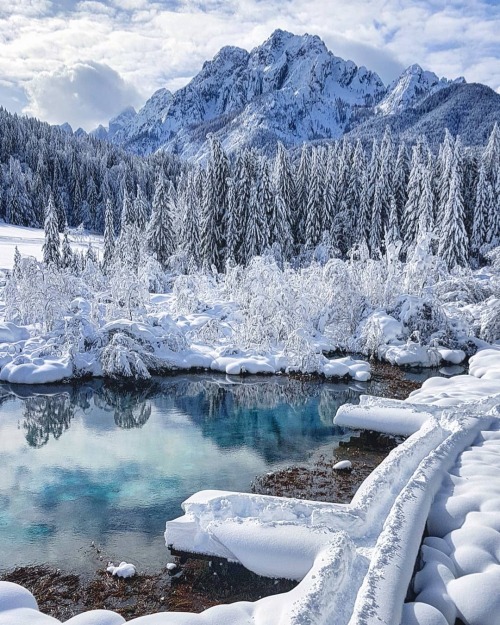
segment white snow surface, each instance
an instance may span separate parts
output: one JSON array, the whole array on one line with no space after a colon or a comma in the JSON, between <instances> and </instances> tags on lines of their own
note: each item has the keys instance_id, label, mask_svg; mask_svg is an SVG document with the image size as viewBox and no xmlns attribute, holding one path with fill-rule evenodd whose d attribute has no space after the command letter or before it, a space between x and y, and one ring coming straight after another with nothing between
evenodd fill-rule
<instances>
[{"instance_id":1,"label":"white snow surface","mask_svg":"<svg viewBox=\"0 0 500 625\"><path fill-rule=\"evenodd\" d=\"M125 578L132 577L136 574L136 569L134 565L123 561L117 566L110 562L106 570L114 576Z\"/></svg>"},{"instance_id":2,"label":"white snow surface","mask_svg":"<svg viewBox=\"0 0 500 625\"><path fill-rule=\"evenodd\" d=\"M380 416L385 409L399 407L393 423L403 422L406 414L418 413L423 421L417 430L389 454L360 487L350 504L325 503L221 491L202 491L183 502L184 516L167 523L166 542L177 549L222 557L241 563L260 574L302 580L292 591L260 600L217 606L200 614L164 613L133 619L134 625L296 625L308 623L344 625L413 624L423 625L453 623L456 615L471 625L497 625L500 612L498 586L500 575L500 381L488 378L488 368L500 367L500 350L483 350L472 359L472 369L483 377L461 376L464 392L450 407L440 405L445 386L455 390L454 380L443 379L439 387L430 379L425 392L430 403L423 405L415 402L416 393L407 401L365 400L363 408ZM58 622L37 613L27 591L0 582L0 625ZM415 576L416 602L403 606L426 521L432 537L426 538L422 550L423 569ZM77 616L79 625L109 624L88 613ZM110 612L109 625L121 622ZM470 390L477 389L472 401L468 401ZM373 429L378 417L370 421Z\"/></svg>"},{"instance_id":3,"label":"white snow surface","mask_svg":"<svg viewBox=\"0 0 500 625\"><path fill-rule=\"evenodd\" d=\"M41 261L43 254L42 248L44 243L44 230L3 223L0 222L0 269L12 269L14 259L14 255L16 246L22 256L31 256ZM72 249L84 252L87 250L90 242L98 257L102 248L103 242L102 236L94 235L90 235L84 231L72 230L69 235L70 244ZM61 243L64 236L60 235Z\"/></svg>"}]
</instances>

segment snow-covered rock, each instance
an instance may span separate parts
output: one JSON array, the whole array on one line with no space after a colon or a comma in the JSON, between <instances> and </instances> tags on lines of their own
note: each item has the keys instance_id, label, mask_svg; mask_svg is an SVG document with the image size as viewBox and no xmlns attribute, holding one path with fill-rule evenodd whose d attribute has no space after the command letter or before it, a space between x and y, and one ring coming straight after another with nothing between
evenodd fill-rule
<instances>
[{"instance_id":1,"label":"snow-covered rock","mask_svg":"<svg viewBox=\"0 0 500 625\"><path fill-rule=\"evenodd\" d=\"M0 380L7 382L19 384L44 384L56 382L72 377L73 373L73 365L70 357L47 357L43 358L39 357L32 358L22 355L4 365L0 372Z\"/></svg>"},{"instance_id":2,"label":"snow-covered rock","mask_svg":"<svg viewBox=\"0 0 500 625\"><path fill-rule=\"evenodd\" d=\"M123 561L118 565L116 566L111 563L109 563L107 568L107 572L112 574L114 576L125 578L133 577L136 573L136 569L134 565Z\"/></svg>"},{"instance_id":3,"label":"snow-covered rock","mask_svg":"<svg viewBox=\"0 0 500 625\"><path fill-rule=\"evenodd\" d=\"M24 340L29 339L30 335L29 331L25 327L19 326L13 323L9 322L2 322L0 325L0 344L5 343L12 343Z\"/></svg>"}]
</instances>

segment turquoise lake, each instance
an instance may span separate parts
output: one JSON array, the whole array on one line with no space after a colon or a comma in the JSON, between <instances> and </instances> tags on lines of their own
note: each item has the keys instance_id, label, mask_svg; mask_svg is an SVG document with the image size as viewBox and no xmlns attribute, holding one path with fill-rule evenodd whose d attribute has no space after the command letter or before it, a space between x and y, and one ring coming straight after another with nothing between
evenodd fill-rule
<instances>
[{"instance_id":1,"label":"turquoise lake","mask_svg":"<svg viewBox=\"0 0 500 625\"><path fill-rule=\"evenodd\" d=\"M304 462L313 450L327 444L334 446L352 434L331 424L339 404L357 401L359 394L369 392L370 384L350 383L304 382L283 377L233 379L223 376L187 375L156 379L140 389L113 386L100 381L41 387L0 385L0 570L38 563L82 573L104 566L108 560L133 562L141 570L156 570L171 559L163 541L165 522L182 514L181 501L202 488L249 491L255 476L292 463Z\"/></svg>"}]
</instances>

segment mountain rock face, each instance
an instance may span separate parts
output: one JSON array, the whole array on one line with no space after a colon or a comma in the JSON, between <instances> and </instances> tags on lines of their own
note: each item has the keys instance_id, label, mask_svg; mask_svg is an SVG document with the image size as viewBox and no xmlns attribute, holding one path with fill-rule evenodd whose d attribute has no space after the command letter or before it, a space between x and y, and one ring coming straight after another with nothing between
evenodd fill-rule
<instances>
[{"instance_id":1,"label":"mountain rock face","mask_svg":"<svg viewBox=\"0 0 500 625\"><path fill-rule=\"evenodd\" d=\"M462 77L452 81L445 78L439 79L437 75L432 72L423 70L418 64L414 64L406 69L388 88L386 96L382 99L376 107L376 112L383 115L396 114L402 112L408 108L413 107L417 105L430 95L454 83L463 83L466 81Z\"/></svg>"},{"instance_id":2,"label":"mountain rock face","mask_svg":"<svg viewBox=\"0 0 500 625\"><path fill-rule=\"evenodd\" d=\"M472 146L485 144L495 123L500 119L500 95L487 86L473 83L456 82L435 92L416 105L396 114L383 116L377 115L352 129L347 135L352 140L360 139L367 144L374 138L380 138L388 125L391 129L393 136L412 144L421 135L425 135L431 145L436 145L443 140L446 128L455 136L460 135L463 144Z\"/></svg>"},{"instance_id":3,"label":"mountain rock face","mask_svg":"<svg viewBox=\"0 0 500 625\"><path fill-rule=\"evenodd\" d=\"M200 72L184 87L173 94L165 89L158 90L138 113L131 107L110 121L106 139L136 153L147 154L162 149L192 159L203 158L207 150L207 133L216 134L228 153L243 147L255 147L271 152L279 140L289 147L310 141L340 138L347 132L375 118L385 118L403 113L422 103L426 98L456 82L442 79L416 65L410 67L387 88L376 73L335 56L317 36L306 35L298 36L278 29L261 45L249 52L236 47L223 47L211 61L205 62ZM103 132L100 127L96 133L102 139Z\"/></svg>"}]
</instances>

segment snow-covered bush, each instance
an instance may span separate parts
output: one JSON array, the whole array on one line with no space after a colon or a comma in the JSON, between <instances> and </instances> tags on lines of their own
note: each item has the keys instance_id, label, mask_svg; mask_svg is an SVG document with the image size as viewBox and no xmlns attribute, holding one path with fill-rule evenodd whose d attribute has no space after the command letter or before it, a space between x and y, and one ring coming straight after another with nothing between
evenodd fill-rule
<instances>
[{"instance_id":1,"label":"snow-covered bush","mask_svg":"<svg viewBox=\"0 0 500 625\"><path fill-rule=\"evenodd\" d=\"M53 265L46 266L31 257L22 258L18 277L11 277L5 288L5 299L6 305L5 318L16 323L25 325L36 324L44 331L51 331L57 323L62 321L64 315L68 310L71 301L85 289L83 283L68 272L59 270Z\"/></svg>"},{"instance_id":2,"label":"snow-covered bush","mask_svg":"<svg viewBox=\"0 0 500 625\"><path fill-rule=\"evenodd\" d=\"M118 263L114 263L110 271L109 284L111 298L109 316L117 318L125 316L129 319L140 319L145 314L148 297L148 289L149 285L136 274L132 273L124 266Z\"/></svg>"},{"instance_id":3,"label":"snow-covered bush","mask_svg":"<svg viewBox=\"0 0 500 625\"><path fill-rule=\"evenodd\" d=\"M101 363L103 374L108 377L119 379L124 378L147 379L151 377L147 366L156 364L154 356L150 353L137 341L123 332L115 332L110 341L106 347L102 350L101 357Z\"/></svg>"},{"instance_id":4,"label":"snow-covered bush","mask_svg":"<svg viewBox=\"0 0 500 625\"><path fill-rule=\"evenodd\" d=\"M496 342L500 340L500 299L494 298L490 298L482 309L480 317L480 326L479 337L484 340L490 343Z\"/></svg>"},{"instance_id":5,"label":"snow-covered bush","mask_svg":"<svg viewBox=\"0 0 500 625\"><path fill-rule=\"evenodd\" d=\"M397 317L401 322L406 336L410 338L415 342L422 344L427 344L434 333L447 331L447 318L442 308L437 301L431 299L414 296L401 296L398 300L396 307L392 312L393 316Z\"/></svg>"},{"instance_id":6,"label":"snow-covered bush","mask_svg":"<svg viewBox=\"0 0 500 625\"><path fill-rule=\"evenodd\" d=\"M303 373L314 373L320 371L325 358L313 344L309 335L305 331L296 330L286 339L284 352L288 357L289 362L288 371L299 371Z\"/></svg>"}]
</instances>

